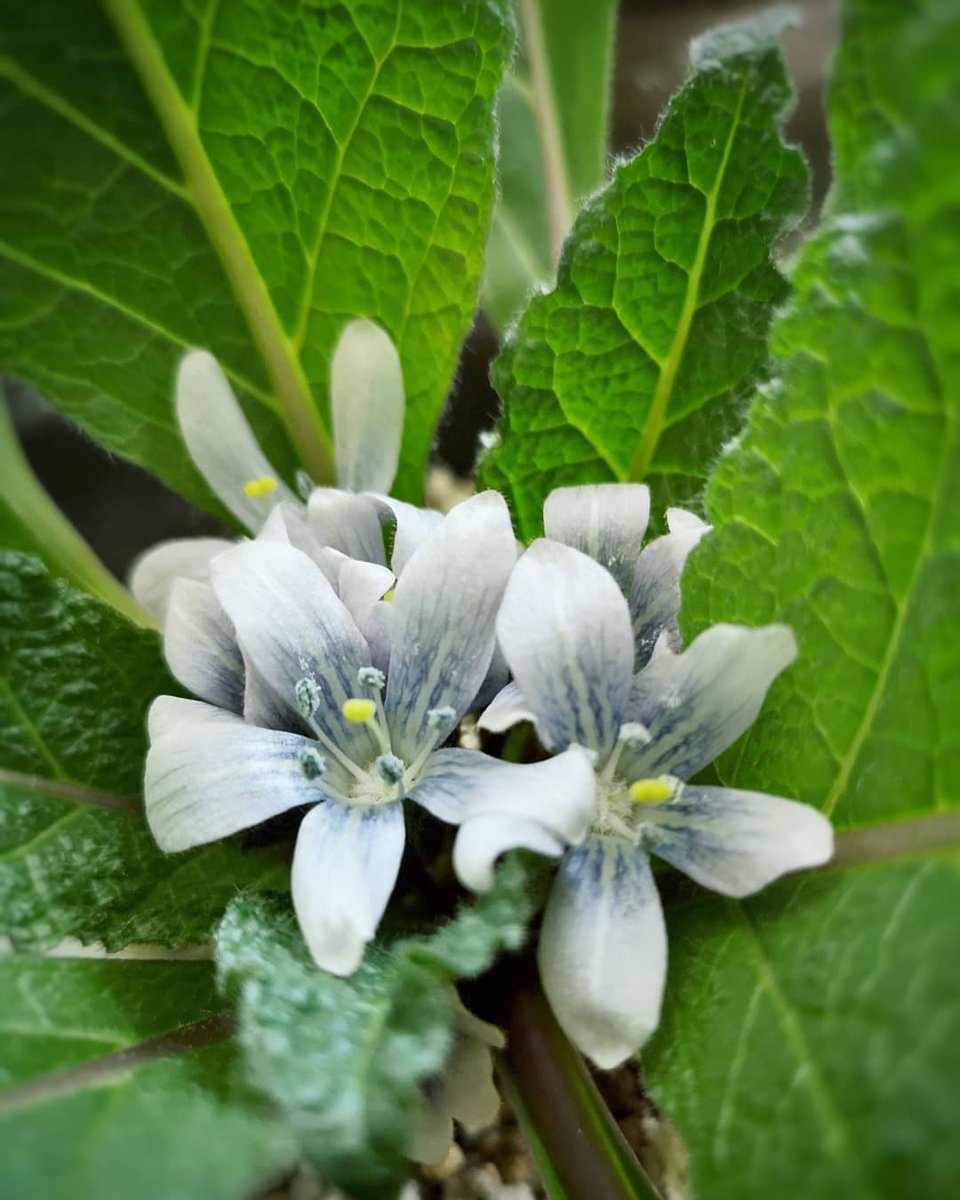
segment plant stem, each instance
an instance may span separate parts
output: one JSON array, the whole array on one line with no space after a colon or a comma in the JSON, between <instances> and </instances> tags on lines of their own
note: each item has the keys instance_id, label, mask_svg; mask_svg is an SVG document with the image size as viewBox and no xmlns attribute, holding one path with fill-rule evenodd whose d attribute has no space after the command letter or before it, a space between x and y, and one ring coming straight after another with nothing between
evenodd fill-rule
<instances>
[{"instance_id":1,"label":"plant stem","mask_svg":"<svg viewBox=\"0 0 960 1200\"><path fill-rule=\"evenodd\" d=\"M98 597L141 626L154 627L154 622L105 566L53 501L35 475L23 453L3 398L0 393L0 500L29 534L28 543L53 571Z\"/></svg>"},{"instance_id":2,"label":"plant stem","mask_svg":"<svg viewBox=\"0 0 960 1200\"><path fill-rule=\"evenodd\" d=\"M535 966L530 960L510 959L485 977L473 1002L479 1001L480 1015L505 1027L508 1045L499 1057L498 1071L504 1091L513 1106L551 1200L661 1200L602 1099L582 1059L560 1029L537 980Z\"/></svg>"}]
</instances>

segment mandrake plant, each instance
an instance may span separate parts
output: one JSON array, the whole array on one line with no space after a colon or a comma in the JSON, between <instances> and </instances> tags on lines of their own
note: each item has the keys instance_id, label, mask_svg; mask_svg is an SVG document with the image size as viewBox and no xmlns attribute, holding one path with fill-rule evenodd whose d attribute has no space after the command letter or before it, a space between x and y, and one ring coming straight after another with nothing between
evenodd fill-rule
<instances>
[{"instance_id":1,"label":"mandrake plant","mask_svg":"<svg viewBox=\"0 0 960 1200\"><path fill-rule=\"evenodd\" d=\"M45 0L0 8L0 362L17 397L35 391L110 453L146 468L210 518L142 551L121 584L43 489L3 408L0 581L0 1133L5 1194L17 1200L242 1200L251 1196L653 1198L939 1199L957 1190L960 777L960 433L960 88L960 17L950 0L844 0L826 102L833 175L822 213L807 222L807 165L782 132L793 98L778 42L796 14L776 11L705 34L691 45L689 76L637 153L612 161L608 136L617 4L548 0ZM459 493L426 486L438 421L478 310L498 339L490 377L503 407L496 428L462 448L476 469ZM489 1131L517 1119L531 1163L521 1181L500 1178Z\"/></svg>"}]
</instances>

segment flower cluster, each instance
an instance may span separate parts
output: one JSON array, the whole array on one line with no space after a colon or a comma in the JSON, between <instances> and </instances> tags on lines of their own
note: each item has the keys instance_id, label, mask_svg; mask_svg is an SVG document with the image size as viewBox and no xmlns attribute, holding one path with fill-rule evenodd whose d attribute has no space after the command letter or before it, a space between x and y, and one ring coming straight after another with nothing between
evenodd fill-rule
<instances>
[{"instance_id":1,"label":"flower cluster","mask_svg":"<svg viewBox=\"0 0 960 1200\"><path fill-rule=\"evenodd\" d=\"M830 824L817 810L789 800L689 781L753 723L770 685L797 653L789 628L715 625L683 649L677 624L683 563L709 528L690 512L669 509L666 534L646 542L650 492L641 484L558 488L544 505L545 536L520 553L503 498L493 491L475 495L443 515L389 499L400 447L404 390L397 352L378 327L361 320L348 326L334 354L330 391L341 487L288 491L264 458L216 361L196 351L183 360L176 405L188 448L216 493L254 536L238 543L197 538L159 546L137 564L134 593L162 619L170 669L198 700L159 697L151 710L145 793L148 820L160 846L171 852L219 839L293 810L303 811L292 864L292 898L304 937L319 967L344 976L355 971L390 899L404 852L406 811L412 804L456 828L453 865L462 884L478 892L491 887L497 857L519 846L559 860L538 943L543 988L568 1036L600 1066L613 1067L634 1052L657 1026L666 971L666 934L649 855L660 857L708 888L733 897L751 894L785 872L823 863L833 851ZM469 711L493 734L529 721L544 752L536 762L514 763L447 743ZM391 557L384 554L384 524L394 527Z\"/></svg>"}]
</instances>

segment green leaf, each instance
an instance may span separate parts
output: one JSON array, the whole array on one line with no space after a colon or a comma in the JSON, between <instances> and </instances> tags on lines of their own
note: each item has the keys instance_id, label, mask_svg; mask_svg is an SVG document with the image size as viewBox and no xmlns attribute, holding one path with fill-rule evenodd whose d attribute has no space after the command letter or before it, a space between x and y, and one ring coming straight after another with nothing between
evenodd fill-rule
<instances>
[{"instance_id":1,"label":"green leaf","mask_svg":"<svg viewBox=\"0 0 960 1200\"><path fill-rule=\"evenodd\" d=\"M138 801L146 746L145 712L154 695L171 689L156 635L130 625L109 608L53 580L35 559L4 551L0 555L0 726L4 751L0 765L0 932L20 947L49 945L68 935L114 947L134 941L180 944L206 939L230 898L242 886L282 886L282 868L260 853L244 854L234 842L178 856L165 856L154 846Z\"/></svg>"},{"instance_id":2,"label":"green leaf","mask_svg":"<svg viewBox=\"0 0 960 1200\"><path fill-rule=\"evenodd\" d=\"M5 1194L20 1200L130 1200L231 1200L255 1194L296 1163L296 1149L284 1129L251 1106L235 1084L237 1057L229 1040L231 1021L215 993L210 963L46 959L15 955L0 959L0 1140L3 1150Z\"/></svg>"},{"instance_id":3,"label":"green leaf","mask_svg":"<svg viewBox=\"0 0 960 1200\"><path fill-rule=\"evenodd\" d=\"M475 975L487 968L499 950L519 948L533 910L527 866L522 857L512 856L500 866L495 887L432 934L371 946L359 971L349 979L339 979L315 968L288 905L254 896L238 899L227 912L217 938L217 963L225 989L238 1000L239 1036L251 1082L272 1101L299 1136L303 1151L325 1179L365 1198L392 1197L410 1168L404 1156L419 1113L419 1085L442 1070L450 1045L453 1016L448 985L456 978Z\"/></svg>"},{"instance_id":4,"label":"green leaf","mask_svg":"<svg viewBox=\"0 0 960 1200\"><path fill-rule=\"evenodd\" d=\"M41 0L26 12L9 6L0 21L8 57L0 58L0 180L5 218L0 250L0 355L7 369L25 379L112 450L149 467L194 500L214 506L179 442L171 404L174 365L187 346L201 345L219 356L270 459L288 477L296 465L291 443L319 482L331 477L327 376L332 348L346 319L360 314L380 321L400 347L409 411L397 490L418 497L433 428L474 310L492 196L492 105L512 36L497 0L438 5L431 0L385 0L349 7L324 0L252 6L240 0L194 4L131 0Z\"/></svg>"},{"instance_id":5,"label":"green leaf","mask_svg":"<svg viewBox=\"0 0 960 1200\"><path fill-rule=\"evenodd\" d=\"M519 0L517 7L521 52L506 79L498 101L499 147L499 194L491 227L481 300L485 311L502 330L536 287L551 282L560 247L572 224L577 205L606 179L617 0L605 0L586 6L576 0Z\"/></svg>"},{"instance_id":6,"label":"green leaf","mask_svg":"<svg viewBox=\"0 0 960 1200\"><path fill-rule=\"evenodd\" d=\"M799 797L828 811L841 829L837 866L803 881L788 881L742 906L707 896L668 908L672 957L664 1024L644 1057L650 1086L689 1143L696 1194L723 1200L750 1194L934 1200L955 1187L960 959L955 914L960 904L960 727L960 631L955 616L960 584L960 353L957 342L960 97L956 79L960 26L951 0L914 4L849 0L829 105L838 176L823 226L802 251L794 272L796 296L773 330L780 375L756 400L744 438L720 460L707 491L707 512L717 529L693 556L685 578L684 622L689 635L714 621L788 621L799 636L800 659L775 686L753 730L717 765L724 783Z\"/></svg>"},{"instance_id":7,"label":"green leaf","mask_svg":"<svg viewBox=\"0 0 960 1200\"><path fill-rule=\"evenodd\" d=\"M692 77L671 104L654 140L637 157L618 167L610 186L587 205L578 218L561 260L555 290L533 299L494 366L493 381L505 404L500 445L480 464L483 481L507 492L524 536L540 532L542 499L557 485L645 478L653 488L655 513L669 503L690 503L719 447L738 427L744 399L764 370L769 316L786 295L786 284L770 260L771 245L800 217L806 194L806 174L801 154L783 143L778 131L792 100L770 21L729 27L694 44Z\"/></svg>"}]
</instances>

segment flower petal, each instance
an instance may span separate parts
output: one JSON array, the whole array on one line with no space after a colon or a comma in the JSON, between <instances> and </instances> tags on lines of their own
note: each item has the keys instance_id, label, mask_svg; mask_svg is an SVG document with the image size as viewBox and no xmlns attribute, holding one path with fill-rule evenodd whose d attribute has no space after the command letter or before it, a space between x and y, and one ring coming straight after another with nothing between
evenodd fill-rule
<instances>
[{"instance_id":1,"label":"flower petal","mask_svg":"<svg viewBox=\"0 0 960 1200\"><path fill-rule=\"evenodd\" d=\"M604 754L613 748L630 690L633 644L627 603L611 574L585 554L557 542L541 539L534 542L518 562L509 581L497 623L498 640L519 687L536 717L538 727L548 748L563 748L575 742Z\"/></svg>"},{"instance_id":2,"label":"flower petal","mask_svg":"<svg viewBox=\"0 0 960 1200\"><path fill-rule=\"evenodd\" d=\"M322 545L329 546L351 557L384 565L385 557L379 505L372 497L358 495L332 488L316 488L311 493L307 503L308 517L311 529Z\"/></svg>"},{"instance_id":3,"label":"flower petal","mask_svg":"<svg viewBox=\"0 0 960 1200\"><path fill-rule=\"evenodd\" d=\"M629 593L633 580L634 570L649 520L650 508L650 493L647 485L626 483L555 488L545 500L543 512L545 537L563 543L586 554L606 568L614 576L623 593Z\"/></svg>"},{"instance_id":4,"label":"flower petal","mask_svg":"<svg viewBox=\"0 0 960 1200\"><path fill-rule=\"evenodd\" d=\"M661 638L648 665L635 678L631 695L629 718L645 725L651 736L649 743L631 742L625 747L621 760L622 768L631 779L671 774L685 779L699 771L742 734L756 718L771 682L796 657L796 644L792 631L782 624L755 628L722 624L706 629L680 656L672 653Z\"/></svg>"},{"instance_id":5,"label":"flower petal","mask_svg":"<svg viewBox=\"0 0 960 1200\"><path fill-rule=\"evenodd\" d=\"M259 529L275 502L296 500L264 455L221 368L214 357L205 351L195 350L184 355L178 370L176 393L177 419L190 456L218 497L235 517L252 532ZM275 486L267 495L260 498L246 495L245 484L266 479L272 480Z\"/></svg>"},{"instance_id":6,"label":"flower petal","mask_svg":"<svg viewBox=\"0 0 960 1200\"><path fill-rule=\"evenodd\" d=\"M507 578L516 560L515 542L506 504L497 492L484 492L456 505L408 561L395 587L390 623L391 652L385 706L396 753L410 762L426 739L435 737L427 722L428 710L451 706L458 720L476 696L491 663L495 641L495 619Z\"/></svg>"},{"instance_id":7,"label":"flower petal","mask_svg":"<svg viewBox=\"0 0 960 1200\"><path fill-rule=\"evenodd\" d=\"M494 733L501 733L524 721L535 722L536 717L520 690L516 682L512 681L500 690L478 719L478 728Z\"/></svg>"},{"instance_id":8,"label":"flower petal","mask_svg":"<svg viewBox=\"0 0 960 1200\"><path fill-rule=\"evenodd\" d=\"M258 824L289 809L325 799L322 780L307 780L298 755L317 744L297 734L257 729L235 715L197 701L161 696L152 704L149 717L151 743L146 762L144 797L147 820L160 848L170 853L213 841Z\"/></svg>"},{"instance_id":9,"label":"flower petal","mask_svg":"<svg viewBox=\"0 0 960 1200\"><path fill-rule=\"evenodd\" d=\"M277 710L299 724L296 691L298 680L311 677L319 689L320 702L312 718L317 726L357 763L369 762L379 752L374 735L366 725L347 722L341 712L344 701L358 694L357 674L360 667L370 665L370 650L350 615L319 568L300 550L274 542L254 541L238 546L217 558L212 565L212 579L217 598L232 621L244 656L252 664Z\"/></svg>"},{"instance_id":10,"label":"flower petal","mask_svg":"<svg viewBox=\"0 0 960 1200\"><path fill-rule=\"evenodd\" d=\"M353 492L390 490L396 473L403 430L405 402L401 363L396 349L387 332L370 320L358 319L349 323L342 332L333 354L330 371L330 396L339 486Z\"/></svg>"},{"instance_id":11,"label":"flower petal","mask_svg":"<svg viewBox=\"0 0 960 1200\"><path fill-rule=\"evenodd\" d=\"M191 579L177 579L171 592L164 630L164 651L167 662L175 678L199 698L238 714L243 713L244 681L243 661L231 623L218 602L210 584Z\"/></svg>"},{"instance_id":12,"label":"flower petal","mask_svg":"<svg viewBox=\"0 0 960 1200\"><path fill-rule=\"evenodd\" d=\"M454 843L453 863L456 876L464 886L477 893L489 891L495 883L495 867L500 855L515 849L525 849L547 857L557 858L564 853L567 843L535 821L505 813L490 813L467 819L459 829Z\"/></svg>"},{"instance_id":13,"label":"flower petal","mask_svg":"<svg viewBox=\"0 0 960 1200\"><path fill-rule=\"evenodd\" d=\"M422 508L384 495L375 497L381 506L381 514L395 524L395 530L391 560L391 567L395 575L399 575L421 544L439 525L443 519L443 514L435 509Z\"/></svg>"},{"instance_id":14,"label":"flower petal","mask_svg":"<svg viewBox=\"0 0 960 1200\"><path fill-rule=\"evenodd\" d=\"M538 959L543 987L559 1023L571 1040L601 1068L612 1069L634 1053L658 1026L666 972L667 944L661 905L646 855L625 843L593 837L564 856L547 904L539 941Z\"/></svg>"},{"instance_id":15,"label":"flower petal","mask_svg":"<svg viewBox=\"0 0 960 1200\"><path fill-rule=\"evenodd\" d=\"M763 794L724 788L686 786L677 800L666 804L648 805L645 814L649 823L647 847L705 887L729 896L740 897L751 895L785 873L826 863L833 854L833 834L830 822L821 812L806 804Z\"/></svg>"},{"instance_id":16,"label":"flower petal","mask_svg":"<svg viewBox=\"0 0 960 1200\"><path fill-rule=\"evenodd\" d=\"M361 963L366 943L372 939L395 884L404 847L404 822L401 802L366 807L350 806L332 801L312 809L301 824L295 848L291 879L292 897L299 924L314 959L321 968L339 976L351 975Z\"/></svg>"},{"instance_id":17,"label":"flower petal","mask_svg":"<svg viewBox=\"0 0 960 1200\"><path fill-rule=\"evenodd\" d=\"M146 551L135 560L129 576L129 588L137 602L152 616L162 624L165 618L171 590L178 578L186 578L204 581L209 580L209 564L213 557L231 547L234 543L226 539L197 537L171 540L162 542Z\"/></svg>"},{"instance_id":18,"label":"flower petal","mask_svg":"<svg viewBox=\"0 0 960 1200\"><path fill-rule=\"evenodd\" d=\"M711 528L694 514L679 508L670 508L666 514L669 533L653 540L643 549L636 563L631 584L628 588L630 609L634 632L637 670L648 661L658 638L665 629L669 635L671 649L680 650L680 639L677 621L681 603L680 580L688 555Z\"/></svg>"}]
</instances>

